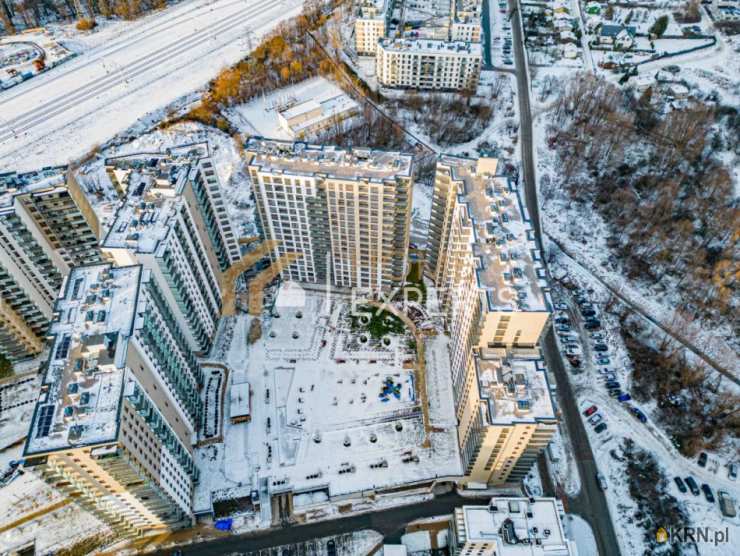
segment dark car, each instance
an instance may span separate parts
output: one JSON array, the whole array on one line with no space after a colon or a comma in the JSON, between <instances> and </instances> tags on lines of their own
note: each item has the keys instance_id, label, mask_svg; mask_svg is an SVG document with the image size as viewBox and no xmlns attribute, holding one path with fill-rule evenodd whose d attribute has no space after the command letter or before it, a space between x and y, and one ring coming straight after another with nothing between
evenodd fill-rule
<instances>
[{"instance_id":1,"label":"dark car","mask_svg":"<svg viewBox=\"0 0 740 556\"><path fill-rule=\"evenodd\" d=\"M628 409L640 422L645 423L647 422L647 418L643 412L638 408L633 406L628 406Z\"/></svg>"},{"instance_id":2,"label":"dark car","mask_svg":"<svg viewBox=\"0 0 740 556\"><path fill-rule=\"evenodd\" d=\"M587 417L589 417L595 413L598 409L597 406L593 405L583 411L583 415Z\"/></svg>"},{"instance_id":3,"label":"dark car","mask_svg":"<svg viewBox=\"0 0 740 556\"><path fill-rule=\"evenodd\" d=\"M674 477L674 481L678 489L681 493L687 493L687 488L685 484L681 478L679 477Z\"/></svg>"},{"instance_id":4,"label":"dark car","mask_svg":"<svg viewBox=\"0 0 740 556\"><path fill-rule=\"evenodd\" d=\"M602 422L595 427L594 430L596 433L600 433L607 429L607 424L604 422Z\"/></svg>"},{"instance_id":5,"label":"dark car","mask_svg":"<svg viewBox=\"0 0 740 556\"><path fill-rule=\"evenodd\" d=\"M623 394L622 390L618 388L616 389L612 389L608 391L609 395L613 398L617 398Z\"/></svg>"},{"instance_id":6,"label":"dark car","mask_svg":"<svg viewBox=\"0 0 740 556\"><path fill-rule=\"evenodd\" d=\"M613 389L620 388L620 383L616 381L610 381L612 380L608 381L607 380L606 385L607 389Z\"/></svg>"},{"instance_id":7,"label":"dark car","mask_svg":"<svg viewBox=\"0 0 740 556\"><path fill-rule=\"evenodd\" d=\"M568 317L558 317L554 319L554 322L558 324L570 324L570 321Z\"/></svg>"},{"instance_id":8,"label":"dark car","mask_svg":"<svg viewBox=\"0 0 740 556\"><path fill-rule=\"evenodd\" d=\"M600 344L595 344L593 349L598 352L605 352L609 350L608 346L605 344L598 343Z\"/></svg>"},{"instance_id":9,"label":"dark car","mask_svg":"<svg viewBox=\"0 0 740 556\"><path fill-rule=\"evenodd\" d=\"M590 308L586 308L581 310L581 313L583 317L587 317L588 318L593 317L596 315L596 311Z\"/></svg>"},{"instance_id":10,"label":"dark car","mask_svg":"<svg viewBox=\"0 0 740 556\"><path fill-rule=\"evenodd\" d=\"M706 484L702 484L701 488L705 496L706 500L710 503L714 503L715 499L712 491L708 484L704 483Z\"/></svg>"},{"instance_id":11,"label":"dark car","mask_svg":"<svg viewBox=\"0 0 740 556\"><path fill-rule=\"evenodd\" d=\"M601 324L599 320L595 319L591 319L584 322L584 328L587 330L596 330L601 328Z\"/></svg>"},{"instance_id":12,"label":"dark car","mask_svg":"<svg viewBox=\"0 0 740 556\"><path fill-rule=\"evenodd\" d=\"M631 396L629 394L625 393L618 397L618 401L621 402L626 402L631 400Z\"/></svg>"},{"instance_id":13,"label":"dark car","mask_svg":"<svg viewBox=\"0 0 740 556\"><path fill-rule=\"evenodd\" d=\"M328 556L336 556L337 552L336 551L336 545L334 540L330 539L327 543L326 545L327 553Z\"/></svg>"},{"instance_id":14,"label":"dark car","mask_svg":"<svg viewBox=\"0 0 740 556\"><path fill-rule=\"evenodd\" d=\"M691 476L687 476L684 480L689 489L694 496L698 496L700 493L698 486L695 480Z\"/></svg>"},{"instance_id":15,"label":"dark car","mask_svg":"<svg viewBox=\"0 0 740 556\"><path fill-rule=\"evenodd\" d=\"M698 462L697 462L700 467L705 467L707 463L708 457L706 452L701 452L698 458Z\"/></svg>"}]
</instances>

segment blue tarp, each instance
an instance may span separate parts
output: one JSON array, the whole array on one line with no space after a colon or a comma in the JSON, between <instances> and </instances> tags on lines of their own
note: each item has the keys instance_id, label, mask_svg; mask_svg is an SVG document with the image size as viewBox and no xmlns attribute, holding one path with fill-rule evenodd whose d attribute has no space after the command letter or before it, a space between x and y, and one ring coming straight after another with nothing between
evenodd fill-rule
<instances>
[{"instance_id":1,"label":"blue tarp","mask_svg":"<svg viewBox=\"0 0 740 556\"><path fill-rule=\"evenodd\" d=\"M226 519L222 519L216 520L215 524L215 528L219 530L226 531L231 531L233 523L233 518L228 518Z\"/></svg>"}]
</instances>

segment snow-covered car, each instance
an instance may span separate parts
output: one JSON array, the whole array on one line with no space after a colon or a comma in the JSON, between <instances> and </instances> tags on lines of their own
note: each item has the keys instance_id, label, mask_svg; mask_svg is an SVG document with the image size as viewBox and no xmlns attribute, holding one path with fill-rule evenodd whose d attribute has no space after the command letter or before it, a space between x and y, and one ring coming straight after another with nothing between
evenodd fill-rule
<instances>
[{"instance_id":1,"label":"snow-covered car","mask_svg":"<svg viewBox=\"0 0 740 556\"><path fill-rule=\"evenodd\" d=\"M727 492L723 491L718 491L718 495L720 508L723 515L730 518L734 518L736 515L735 503L731 496Z\"/></svg>"},{"instance_id":2,"label":"snow-covered car","mask_svg":"<svg viewBox=\"0 0 740 556\"><path fill-rule=\"evenodd\" d=\"M594 332L589 336L594 340L604 340L606 336L605 335L603 332Z\"/></svg>"},{"instance_id":3,"label":"snow-covered car","mask_svg":"<svg viewBox=\"0 0 740 556\"><path fill-rule=\"evenodd\" d=\"M599 488L604 491L608 489L608 485L606 480L604 476L600 473L597 473L596 478Z\"/></svg>"},{"instance_id":4,"label":"snow-covered car","mask_svg":"<svg viewBox=\"0 0 740 556\"><path fill-rule=\"evenodd\" d=\"M600 413L596 413L589 418L588 421L592 426L598 425L599 423L603 421L603 417Z\"/></svg>"},{"instance_id":5,"label":"snow-covered car","mask_svg":"<svg viewBox=\"0 0 740 556\"><path fill-rule=\"evenodd\" d=\"M596 364L601 365L609 365L610 363L610 358L601 356L595 359Z\"/></svg>"},{"instance_id":6,"label":"snow-covered car","mask_svg":"<svg viewBox=\"0 0 740 556\"><path fill-rule=\"evenodd\" d=\"M728 478L734 481L737 479L737 464L733 462L732 462L728 464Z\"/></svg>"},{"instance_id":7,"label":"snow-covered car","mask_svg":"<svg viewBox=\"0 0 740 556\"><path fill-rule=\"evenodd\" d=\"M565 324L557 324L555 328L556 328L556 330L563 332L570 332L571 329L570 326L569 326Z\"/></svg>"}]
</instances>

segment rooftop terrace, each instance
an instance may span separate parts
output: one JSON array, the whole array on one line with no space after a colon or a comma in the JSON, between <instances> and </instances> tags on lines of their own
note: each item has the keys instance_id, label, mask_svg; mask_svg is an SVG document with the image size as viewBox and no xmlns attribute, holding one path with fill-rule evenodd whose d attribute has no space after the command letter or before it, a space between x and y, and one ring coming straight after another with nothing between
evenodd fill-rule
<instances>
[{"instance_id":1,"label":"rooftop terrace","mask_svg":"<svg viewBox=\"0 0 740 556\"><path fill-rule=\"evenodd\" d=\"M382 181L398 175L410 177L413 157L399 152L354 148L346 150L331 146L310 145L302 142L295 143L257 138L251 138L246 145L246 150L253 155L249 162L249 166L255 166L266 172L281 173L293 175L313 175L352 180L365 179L372 181Z\"/></svg>"},{"instance_id":2,"label":"rooftop terrace","mask_svg":"<svg viewBox=\"0 0 740 556\"><path fill-rule=\"evenodd\" d=\"M453 179L464 182L464 191L460 192L459 201L467 206L473 224L475 236L472 251L479 261L477 272L478 286L486 291L489 311L550 311L550 295L541 256L536 244L528 213L522 204L518 189L507 177L490 175L496 172L481 168L478 161L448 156L443 156L437 170L452 174Z\"/></svg>"},{"instance_id":3,"label":"rooftop terrace","mask_svg":"<svg viewBox=\"0 0 740 556\"><path fill-rule=\"evenodd\" d=\"M417 39L391 38L393 39L383 39L379 42L385 50L396 52L412 52L416 54L469 54L482 56L482 45L479 43L472 43L461 41L433 40L424 38Z\"/></svg>"},{"instance_id":4,"label":"rooftop terrace","mask_svg":"<svg viewBox=\"0 0 740 556\"><path fill-rule=\"evenodd\" d=\"M562 511L555 498L492 498L488 506L466 506L456 509L455 515L457 523L458 539L472 542L495 543L496 547L495 554L502 556L526 555L531 556L543 555L556 556L566 556L573 554L571 541L566 538L559 515Z\"/></svg>"},{"instance_id":5,"label":"rooftop terrace","mask_svg":"<svg viewBox=\"0 0 740 556\"><path fill-rule=\"evenodd\" d=\"M129 158L114 161L112 173L127 194L117 209L114 220L102 245L108 248L127 248L139 253L154 253L160 242L166 237L170 227L171 219L175 217L181 200L180 194L193 169L190 163L173 160L166 155L149 156L145 159L137 158Z\"/></svg>"},{"instance_id":6,"label":"rooftop terrace","mask_svg":"<svg viewBox=\"0 0 740 556\"><path fill-rule=\"evenodd\" d=\"M116 267L107 264L73 268L55 307L55 320L50 327L53 339L48 368L44 379L29 435L26 454L42 453L76 446L98 444L114 439L117 433L118 415L123 385L127 339L132 333L136 316L138 289L142 271L140 266Z\"/></svg>"},{"instance_id":7,"label":"rooftop terrace","mask_svg":"<svg viewBox=\"0 0 740 556\"><path fill-rule=\"evenodd\" d=\"M0 173L0 209L11 205L13 197L19 194L32 192L62 186L66 183L66 166L61 166L57 167L46 167L37 171L25 173L10 172Z\"/></svg>"},{"instance_id":8,"label":"rooftop terrace","mask_svg":"<svg viewBox=\"0 0 740 556\"><path fill-rule=\"evenodd\" d=\"M549 389L545 368L542 360L533 358L512 358L508 360L497 358L487 359L484 352L484 357L476 358L476 363L481 399L486 402L489 422L493 424L517 421L530 421L555 418L555 413Z\"/></svg>"}]
</instances>

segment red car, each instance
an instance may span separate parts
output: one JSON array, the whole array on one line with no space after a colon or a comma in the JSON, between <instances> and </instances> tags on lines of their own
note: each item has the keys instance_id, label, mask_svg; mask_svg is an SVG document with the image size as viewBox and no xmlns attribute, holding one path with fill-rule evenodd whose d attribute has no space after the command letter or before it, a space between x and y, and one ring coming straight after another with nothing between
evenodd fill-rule
<instances>
[{"instance_id":1,"label":"red car","mask_svg":"<svg viewBox=\"0 0 740 556\"><path fill-rule=\"evenodd\" d=\"M591 416L593 414L598 410L597 406L593 405L592 405L583 412L583 416L584 415L587 417Z\"/></svg>"}]
</instances>

